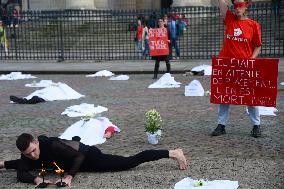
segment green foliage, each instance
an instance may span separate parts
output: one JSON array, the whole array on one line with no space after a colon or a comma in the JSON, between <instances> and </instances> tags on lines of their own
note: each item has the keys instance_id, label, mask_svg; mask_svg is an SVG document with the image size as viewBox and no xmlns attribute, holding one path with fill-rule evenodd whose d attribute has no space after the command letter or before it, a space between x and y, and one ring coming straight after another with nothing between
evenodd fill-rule
<instances>
[{"instance_id":1,"label":"green foliage","mask_svg":"<svg viewBox=\"0 0 284 189\"><path fill-rule=\"evenodd\" d=\"M153 110L149 110L145 115L146 115L145 127L145 131L149 133L153 134L162 128L162 120L160 115L155 109L151 109Z\"/></svg>"},{"instance_id":2,"label":"green foliage","mask_svg":"<svg viewBox=\"0 0 284 189\"><path fill-rule=\"evenodd\" d=\"M195 187L201 187L206 185L206 182L203 180L199 180L193 183L194 188Z\"/></svg>"},{"instance_id":3,"label":"green foliage","mask_svg":"<svg viewBox=\"0 0 284 189\"><path fill-rule=\"evenodd\" d=\"M88 114L87 114L82 118L84 121L85 122L89 121L91 118L95 118L96 116L96 114L94 113L90 113Z\"/></svg>"}]
</instances>

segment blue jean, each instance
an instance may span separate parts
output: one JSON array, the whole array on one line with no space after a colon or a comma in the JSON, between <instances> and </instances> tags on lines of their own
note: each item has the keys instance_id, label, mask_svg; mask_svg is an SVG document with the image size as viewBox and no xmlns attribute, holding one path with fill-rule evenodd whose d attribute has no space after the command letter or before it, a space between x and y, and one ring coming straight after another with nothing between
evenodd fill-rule
<instances>
[{"instance_id":1,"label":"blue jean","mask_svg":"<svg viewBox=\"0 0 284 189\"><path fill-rule=\"evenodd\" d=\"M139 52L143 51L142 50L142 40L138 40L136 43L136 47Z\"/></svg>"},{"instance_id":2,"label":"blue jean","mask_svg":"<svg viewBox=\"0 0 284 189\"><path fill-rule=\"evenodd\" d=\"M224 104L220 104L218 111L218 124L226 125L227 121L228 121L229 113L229 109L230 105ZM249 114L250 119L252 124L255 125L260 125L260 119L259 108L256 106L247 106Z\"/></svg>"},{"instance_id":3,"label":"blue jean","mask_svg":"<svg viewBox=\"0 0 284 189\"><path fill-rule=\"evenodd\" d=\"M148 56L150 51L149 48L149 40L147 39L145 39L144 43L145 47L144 45L144 50L143 54L144 56Z\"/></svg>"},{"instance_id":4,"label":"blue jean","mask_svg":"<svg viewBox=\"0 0 284 189\"><path fill-rule=\"evenodd\" d=\"M180 51L177 43L177 39L173 38L171 39L170 50L170 55L172 59L173 48L175 48L177 58L178 57L180 57Z\"/></svg>"}]
</instances>

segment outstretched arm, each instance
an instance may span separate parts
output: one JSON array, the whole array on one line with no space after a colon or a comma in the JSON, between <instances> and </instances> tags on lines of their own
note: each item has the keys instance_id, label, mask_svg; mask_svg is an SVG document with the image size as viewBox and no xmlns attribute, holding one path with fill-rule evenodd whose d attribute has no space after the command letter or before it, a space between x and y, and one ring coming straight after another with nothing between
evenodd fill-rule
<instances>
[{"instance_id":1,"label":"outstretched arm","mask_svg":"<svg viewBox=\"0 0 284 189\"><path fill-rule=\"evenodd\" d=\"M68 185L69 189L71 187L71 183L73 178L79 169L85 158L85 156L80 152L79 152L72 147L66 144L65 144L63 139L59 139L58 141L53 142L52 147L52 151L59 159L66 160L71 160L72 162L71 168L70 166L67 176L62 180Z\"/></svg>"},{"instance_id":2,"label":"outstretched arm","mask_svg":"<svg viewBox=\"0 0 284 189\"><path fill-rule=\"evenodd\" d=\"M261 49L261 46L258 46L257 48L256 46L254 50L251 58L257 58L260 53Z\"/></svg>"},{"instance_id":3,"label":"outstretched arm","mask_svg":"<svg viewBox=\"0 0 284 189\"><path fill-rule=\"evenodd\" d=\"M229 4L228 0L217 0L219 1L219 5L220 13L223 19L225 19L226 13L229 8Z\"/></svg>"},{"instance_id":4,"label":"outstretched arm","mask_svg":"<svg viewBox=\"0 0 284 189\"><path fill-rule=\"evenodd\" d=\"M43 182L42 178L35 176L29 173L29 170L32 169L25 160L18 159L16 160L5 161L0 161L0 169L16 169L17 171L17 178L22 182L31 183L33 182L36 186L41 183ZM53 184L53 181L45 179L45 183Z\"/></svg>"}]
</instances>

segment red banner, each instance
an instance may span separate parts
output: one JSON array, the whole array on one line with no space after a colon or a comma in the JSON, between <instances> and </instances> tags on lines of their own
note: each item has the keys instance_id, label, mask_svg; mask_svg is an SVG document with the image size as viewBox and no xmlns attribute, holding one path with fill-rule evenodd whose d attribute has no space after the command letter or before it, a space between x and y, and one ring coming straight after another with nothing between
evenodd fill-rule
<instances>
[{"instance_id":1,"label":"red banner","mask_svg":"<svg viewBox=\"0 0 284 189\"><path fill-rule=\"evenodd\" d=\"M154 29L149 29L149 42L150 52L150 56L154 56L169 55L168 35L167 29L165 28L158 28Z\"/></svg>"},{"instance_id":2,"label":"red banner","mask_svg":"<svg viewBox=\"0 0 284 189\"><path fill-rule=\"evenodd\" d=\"M223 58L218 58L214 57L212 60L211 92L210 102L217 104L231 104L238 105L259 106L276 107L277 91L278 67L279 59L266 59L262 58L254 59Z\"/></svg>"}]
</instances>

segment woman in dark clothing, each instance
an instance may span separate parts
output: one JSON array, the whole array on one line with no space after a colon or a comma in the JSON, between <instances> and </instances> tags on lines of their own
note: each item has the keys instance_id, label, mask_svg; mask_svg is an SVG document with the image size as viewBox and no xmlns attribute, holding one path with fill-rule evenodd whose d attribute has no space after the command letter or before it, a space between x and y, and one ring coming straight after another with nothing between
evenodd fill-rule
<instances>
[{"instance_id":1,"label":"woman in dark clothing","mask_svg":"<svg viewBox=\"0 0 284 189\"><path fill-rule=\"evenodd\" d=\"M169 55L164 55L160 56L156 56L152 58L155 60L154 75L153 79L157 79L159 69L160 61L165 61L166 63L167 73L170 73L171 68L170 66L170 62ZM161 17L158 21L159 28L165 28L165 22ZM167 28L168 38L168 42L170 45L170 33L168 29Z\"/></svg>"},{"instance_id":2,"label":"woman in dark clothing","mask_svg":"<svg viewBox=\"0 0 284 189\"><path fill-rule=\"evenodd\" d=\"M33 175L29 173L30 170L39 169L43 166L46 168L54 168L53 163L54 161L61 168L68 171L63 180L70 188L72 179L78 171L92 171L96 172L115 171L120 171L130 169L139 165L145 162L154 161L164 158L171 158L177 161L181 170L185 170L187 167L186 159L181 149L169 150L145 150L133 156L126 157L108 154L103 154L97 147L84 145L84 144L77 141L65 140L54 137L39 136L36 141L31 134L23 133L18 138L16 142L17 147L21 152L21 159L2 162L0 162L0 168L13 169L17 169L17 177L21 182L34 183L37 185L42 183L42 178ZM45 180L46 183L51 184L55 184L59 181L54 182L50 180Z\"/></svg>"}]
</instances>

